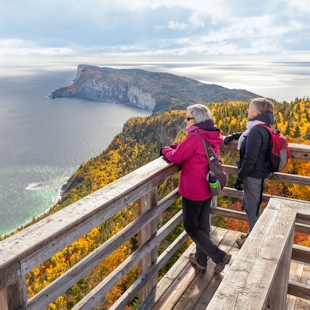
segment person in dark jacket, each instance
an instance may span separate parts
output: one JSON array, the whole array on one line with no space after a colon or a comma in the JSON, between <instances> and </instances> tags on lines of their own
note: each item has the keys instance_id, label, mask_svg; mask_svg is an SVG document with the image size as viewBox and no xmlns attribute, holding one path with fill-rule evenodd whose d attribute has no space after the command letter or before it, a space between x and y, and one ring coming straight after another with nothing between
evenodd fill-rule
<instances>
[{"instance_id":1,"label":"person in dark jacket","mask_svg":"<svg viewBox=\"0 0 310 310\"><path fill-rule=\"evenodd\" d=\"M264 123L270 126L274 123L274 105L270 100L263 98L256 98L251 101L248 110L248 117L249 119L246 126L246 131L242 133L237 133L227 136L224 140L224 145L235 139L238 139L238 150L240 150L240 160L238 163L238 176L234 187L238 190L244 190L242 201L242 207L246 212L249 226L249 230L247 234L242 234L237 241L238 246L241 248L245 241L248 235L252 230L260 215L260 209L261 197L264 184L269 178L272 173L266 168L265 164L270 142L270 134L267 129L257 125L261 123Z\"/></svg>"},{"instance_id":2,"label":"person in dark jacket","mask_svg":"<svg viewBox=\"0 0 310 310\"><path fill-rule=\"evenodd\" d=\"M178 190L182 198L183 222L186 231L196 244L196 253L190 254L190 262L195 265L200 270L206 270L208 256L215 262L214 272L219 273L224 269L225 265L229 263L231 256L217 247L210 239L210 207L212 196L208 183L207 178L209 167L203 142L202 137L207 140L218 156L220 149L220 144L224 141L220 131L214 124L210 110L204 105L198 104L187 107L187 114L185 119L187 135L183 141L170 146L166 146L161 149L161 155L171 162L181 165L181 173Z\"/></svg>"}]
</instances>

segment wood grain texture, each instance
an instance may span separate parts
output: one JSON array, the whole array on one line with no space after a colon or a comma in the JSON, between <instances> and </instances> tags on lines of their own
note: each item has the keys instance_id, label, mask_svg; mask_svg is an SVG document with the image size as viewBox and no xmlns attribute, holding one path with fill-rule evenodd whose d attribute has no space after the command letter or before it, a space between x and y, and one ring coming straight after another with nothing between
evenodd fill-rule
<instances>
[{"instance_id":1,"label":"wood grain texture","mask_svg":"<svg viewBox=\"0 0 310 310\"><path fill-rule=\"evenodd\" d=\"M296 213L275 200L273 200L266 208L240 251L238 256L229 269L215 294L206 309L262 309L265 305L274 280L274 277L280 264L287 245L291 247L293 244L288 244L293 232Z\"/></svg>"}]
</instances>

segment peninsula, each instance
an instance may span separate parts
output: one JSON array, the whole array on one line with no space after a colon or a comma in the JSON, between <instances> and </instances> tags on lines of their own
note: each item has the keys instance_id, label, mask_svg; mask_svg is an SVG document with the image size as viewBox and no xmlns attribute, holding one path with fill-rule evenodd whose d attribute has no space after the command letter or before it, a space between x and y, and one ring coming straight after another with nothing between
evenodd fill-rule
<instances>
[{"instance_id":1,"label":"peninsula","mask_svg":"<svg viewBox=\"0 0 310 310\"><path fill-rule=\"evenodd\" d=\"M110 101L121 104L127 104L151 111L155 114L158 112L179 109L184 109L191 104L199 103L222 102L226 100L234 100L247 101L260 95L258 95L245 90L225 88L221 86L213 84L207 84L188 78L167 73L145 71L140 69L115 69L107 67L99 67L80 64L77 69L77 75L72 85L55 90L51 95L51 98L55 98L70 97L86 99Z\"/></svg>"}]
</instances>

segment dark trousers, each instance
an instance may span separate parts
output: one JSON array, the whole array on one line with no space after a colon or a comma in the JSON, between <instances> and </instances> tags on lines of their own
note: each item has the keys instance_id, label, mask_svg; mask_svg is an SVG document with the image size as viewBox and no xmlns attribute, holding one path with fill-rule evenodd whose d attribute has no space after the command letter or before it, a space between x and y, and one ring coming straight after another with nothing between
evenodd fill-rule
<instances>
[{"instance_id":1,"label":"dark trousers","mask_svg":"<svg viewBox=\"0 0 310 310\"><path fill-rule=\"evenodd\" d=\"M212 198L202 201L193 201L182 197L182 203L183 217L184 227L186 231L196 244L196 255L197 261L200 265L205 266L207 265L207 257L210 257L216 264L222 262L223 259L226 253L218 248L210 239L210 206Z\"/></svg>"}]
</instances>

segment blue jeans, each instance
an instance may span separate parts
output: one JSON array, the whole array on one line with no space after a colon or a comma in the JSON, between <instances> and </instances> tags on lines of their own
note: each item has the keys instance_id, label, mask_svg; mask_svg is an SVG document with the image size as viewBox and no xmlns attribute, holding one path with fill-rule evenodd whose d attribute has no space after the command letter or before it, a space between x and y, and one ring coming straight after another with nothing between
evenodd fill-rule
<instances>
[{"instance_id":1,"label":"blue jeans","mask_svg":"<svg viewBox=\"0 0 310 310\"><path fill-rule=\"evenodd\" d=\"M222 262L223 259L226 253L218 248L210 239L210 206L212 198L202 201L193 201L182 197L182 203L183 217L184 227L186 231L196 244L196 258L198 263L202 266L207 266L207 257L210 257L216 264Z\"/></svg>"}]
</instances>

